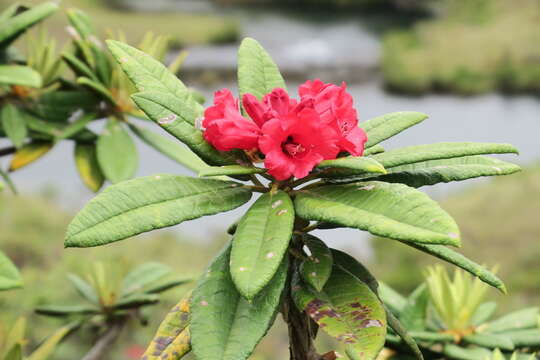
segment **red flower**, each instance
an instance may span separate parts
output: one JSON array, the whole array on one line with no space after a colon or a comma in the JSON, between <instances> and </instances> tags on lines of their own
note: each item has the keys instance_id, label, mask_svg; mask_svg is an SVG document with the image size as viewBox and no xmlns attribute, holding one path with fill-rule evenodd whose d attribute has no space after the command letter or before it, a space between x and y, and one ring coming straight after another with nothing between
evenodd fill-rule
<instances>
[{"instance_id":1,"label":"red flower","mask_svg":"<svg viewBox=\"0 0 540 360\"><path fill-rule=\"evenodd\" d=\"M340 137L333 127L323 122L317 112L304 104L300 105L286 115L274 118L266 122L262 128L262 135L259 140L259 148L265 155L265 166L270 174L278 180L285 180L291 177L302 178L308 175L315 166L323 160L336 158L339 148L336 144Z\"/></svg>"},{"instance_id":2,"label":"red flower","mask_svg":"<svg viewBox=\"0 0 540 360\"><path fill-rule=\"evenodd\" d=\"M217 149L221 151L229 151L235 149L241 149L248 150L257 148L258 140L260 133L260 129L258 125L242 116L239 110L238 102L227 88L215 93L214 101L214 105L206 109L202 124L205 129L204 134L204 138Z\"/></svg>"},{"instance_id":3,"label":"red flower","mask_svg":"<svg viewBox=\"0 0 540 360\"><path fill-rule=\"evenodd\" d=\"M247 113L253 121L261 127L269 120L275 118L285 116L296 106L297 102L296 100L290 98L288 94L284 89L276 88L270 94L265 95L262 102L257 99L253 94L245 94L243 97L243 106Z\"/></svg>"},{"instance_id":4,"label":"red flower","mask_svg":"<svg viewBox=\"0 0 540 360\"><path fill-rule=\"evenodd\" d=\"M367 137L364 131L358 127L358 120L357 113L353 106L353 98L346 90L346 85L344 82L340 87L333 84L327 84L317 79L318 80L308 81L299 87L299 91L302 101L309 100L319 115L322 121L335 127L341 137L338 143L341 150L349 153L355 156L362 156L364 148Z\"/></svg>"}]
</instances>

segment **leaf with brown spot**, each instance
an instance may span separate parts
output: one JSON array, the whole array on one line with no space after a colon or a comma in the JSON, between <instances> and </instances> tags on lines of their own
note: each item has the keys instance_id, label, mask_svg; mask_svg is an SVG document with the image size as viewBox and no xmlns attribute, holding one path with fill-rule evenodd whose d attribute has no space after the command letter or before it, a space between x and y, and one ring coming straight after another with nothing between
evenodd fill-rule
<instances>
[{"instance_id":1,"label":"leaf with brown spot","mask_svg":"<svg viewBox=\"0 0 540 360\"><path fill-rule=\"evenodd\" d=\"M160 360L164 359L171 360L179 360L191 350L189 327L190 316L189 311L189 297L183 299L171 309L159 327L153 339L144 354L142 359L147 360Z\"/></svg>"},{"instance_id":2,"label":"leaf with brown spot","mask_svg":"<svg viewBox=\"0 0 540 360\"><path fill-rule=\"evenodd\" d=\"M300 273L305 282L313 286L317 291L321 291L326 283L332 272L333 258L331 250L326 245L323 241L313 236L306 234L304 238L305 243L311 253L311 254L307 260L303 261L300 268Z\"/></svg>"},{"instance_id":3,"label":"leaf with brown spot","mask_svg":"<svg viewBox=\"0 0 540 360\"><path fill-rule=\"evenodd\" d=\"M375 359L384 345L387 328L386 311L375 293L370 290L369 286L347 271L338 266L334 266L330 277L322 291L318 293L310 289L304 284L300 282L298 275L294 277L293 296L298 307L303 310L316 322L320 325L322 330L346 345L346 351L349 357L354 360L370 360Z\"/></svg>"}]
</instances>

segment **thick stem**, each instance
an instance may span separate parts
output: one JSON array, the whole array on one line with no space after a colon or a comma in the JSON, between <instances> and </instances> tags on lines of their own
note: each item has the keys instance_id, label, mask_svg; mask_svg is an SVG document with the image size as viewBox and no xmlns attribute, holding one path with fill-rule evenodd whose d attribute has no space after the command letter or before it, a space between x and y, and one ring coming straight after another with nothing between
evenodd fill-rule
<instances>
[{"instance_id":1,"label":"thick stem","mask_svg":"<svg viewBox=\"0 0 540 360\"><path fill-rule=\"evenodd\" d=\"M82 360L102 360L107 358L110 353L110 349L114 344L120 335L126 320L121 320L112 324L110 328L101 336L90 350L85 356Z\"/></svg>"},{"instance_id":2,"label":"thick stem","mask_svg":"<svg viewBox=\"0 0 540 360\"><path fill-rule=\"evenodd\" d=\"M16 148L14 147L6 147L8 148L4 148L0 149L0 157L8 155L10 155L16 152Z\"/></svg>"},{"instance_id":3,"label":"thick stem","mask_svg":"<svg viewBox=\"0 0 540 360\"><path fill-rule=\"evenodd\" d=\"M313 339L315 335L315 330L312 325L311 319L303 312L300 312L296 307L290 295L288 295L283 306L284 318L288 325L289 339L290 360L319 360L322 358L317 353L313 343Z\"/></svg>"}]
</instances>

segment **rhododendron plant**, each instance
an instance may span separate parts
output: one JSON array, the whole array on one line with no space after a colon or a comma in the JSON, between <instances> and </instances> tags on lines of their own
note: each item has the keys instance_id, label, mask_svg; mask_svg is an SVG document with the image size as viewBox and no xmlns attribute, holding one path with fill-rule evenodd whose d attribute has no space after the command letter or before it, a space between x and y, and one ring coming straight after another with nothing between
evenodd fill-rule
<instances>
[{"instance_id":1,"label":"rhododendron plant","mask_svg":"<svg viewBox=\"0 0 540 360\"><path fill-rule=\"evenodd\" d=\"M245 214L227 230L233 237L203 274L189 298L182 300L167 316L144 359L179 359L192 350L199 360L246 360L280 313L289 330L291 360L336 359L334 350L321 356L313 344L319 330L337 339L342 350L352 359L375 359L385 344L388 328L401 339L403 347L415 358L423 359L419 348L387 304L378 296L378 282L360 262L347 253L331 248L331 233L323 240L314 236L312 231L345 227L361 230L399 242L456 265L504 292L503 282L491 272L451 249L461 243L459 228L450 215L417 187L484 176L509 174L519 170L518 166L484 155L518 152L512 145L485 143L441 143L411 146L386 151L379 143L427 119L426 115L416 112L396 112L359 122L353 100L344 83L337 85L311 79L298 88L298 97L291 95L275 63L258 42L246 38L240 46L238 60L238 96L226 89L217 92L212 105L204 109L181 81L158 61L137 49L116 41L108 41L109 49L139 92L132 95L133 100L146 116L190 149L182 154L183 165L198 173L199 177L162 174L134 179L110 186L87 205L68 226L66 247L85 247L109 244L141 233L245 206ZM247 205L254 194L260 195L254 202Z\"/></svg>"}]
</instances>

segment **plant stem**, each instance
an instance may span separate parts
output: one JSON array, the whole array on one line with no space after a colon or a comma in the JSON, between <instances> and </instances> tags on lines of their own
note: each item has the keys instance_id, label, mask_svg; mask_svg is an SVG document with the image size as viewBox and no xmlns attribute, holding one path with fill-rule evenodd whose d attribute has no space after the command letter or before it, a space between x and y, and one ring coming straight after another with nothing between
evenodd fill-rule
<instances>
[{"instance_id":1,"label":"plant stem","mask_svg":"<svg viewBox=\"0 0 540 360\"><path fill-rule=\"evenodd\" d=\"M288 326L289 340L290 360L317 360L321 359L320 355L316 352L313 342L316 331L311 320L305 313L298 310L290 294L287 294L282 311L283 316Z\"/></svg>"},{"instance_id":2,"label":"plant stem","mask_svg":"<svg viewBox=\"0 0 540 360\"><path fill-rule=\"evenodd\" d=\"M0 149L0 157L12 154L16 152L16 148L12 146L6 148Z\"/></svg>"},{"instance_id":3,"label":"plant stem","mask_svg":"<svg viewBox=\"0 0 540 360\"><path fill-rule=\"evenodd\" d=\"M110 355L110 349L116 341L121 333L126 320L119 320L121 321L114 322L107 330L97 341L90 350L85 356L82 360L104 360L109 353Z\"/></svg>"}]
</instances>

